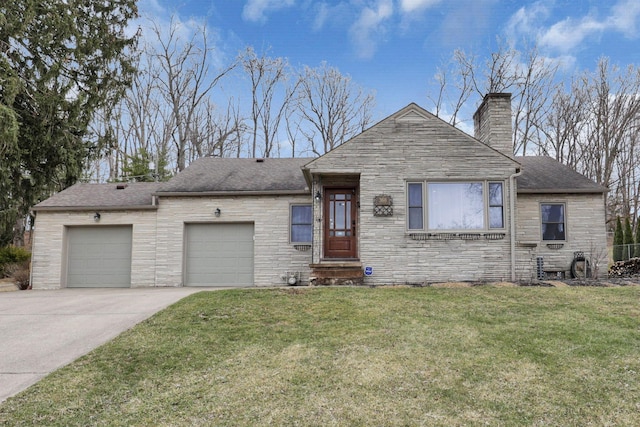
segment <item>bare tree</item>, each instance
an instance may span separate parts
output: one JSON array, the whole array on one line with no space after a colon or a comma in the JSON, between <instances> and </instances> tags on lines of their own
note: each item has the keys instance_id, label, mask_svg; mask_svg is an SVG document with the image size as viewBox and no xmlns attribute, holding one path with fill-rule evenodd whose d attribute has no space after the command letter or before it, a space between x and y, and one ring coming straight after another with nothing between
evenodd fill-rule
<instances>
[{"instance_id":1,"label":"bare tree","mask_svg":"<svg viewBox=\"0 0 640 427\"><path fill-rule=\"evenodd\" d=\"M159 164L168 162L167 156L170 150L171 136L169 130L164 122L164 117L168 114L163 114L163 110L167 109L158 91L158 82L161 77L161 70L155 56L146 54L139 66L138 72L131 88L123 100L126 116L121 118L123 126L129 126L133 132L134 138L130 151L125 149L124 156L131 156L139 150L143 150L153 158L156 168Z\"/></svg>"},{"instance_id":2,"label":"bare tree","mask_svg":"<svg viewBox=\"0 0 640 427\"><path fill-rule=\"evenodd\" d=\"M480 68L475 57L456 51L451 63L436 76L438 87L437 96L434 100L436 114L446 115L446 111L453 111L451 119L454 124L462 123L459 117L462 110L460 100L474 99L477 103L485 93L507 91L512 92L513 136L514 152L520 154L538 153L552 156L609 189L607 210L610 217L621 216L635 218L640 214L640 164L638 142L640 131L640 69L632 65L622 70L610 64L606 57L600 60L595 71L585 71L573 77L570 84L565 85L557 80L557 64L541 56L535 47L526 51L526 55L503 46Z\"/></svg>"},{"instance_id":3,"label":"bare tree","mask_svg":"<svg viewBox=\"0 0 640 427\"><path fill-rule=\"evenodd\" d=\"M555 79L557 66L541 57L535 47L528 50L525 55L518 51L509 47L504 43L500 43L498 51L493 53L482 66L478 65L477 57L456 49L451 61L440 69L435 78L437 85L438 96L431 100L434 104L436 116L448 116L450 124L457 126L463 121L460 117L464 104L472 98L477 104L486 93L508 92L512 93L513 119L513 152L525 155L532 151L539 151L539 145L544 141L544 133L542 127L551 104L550 98L556 87Z\"/></svg>"},{"instance_id":4,"label":"bare tree","mask_svg":"<svg viewBox=\"0 0 640 427\"><path fill-rule=\"evenodd\" d=\"M191 160L206 156L221 157L229 157L233 155L241 144L241 140L240 136L246 130L246 126L239 114L239 108L233 104L233 100L229 99L226 111L218 112L217 107L211 100L207 100L203 108L199 109L196 113L193 121L194 127L191 131L193 142L193 149L191 152Z\"/></svg>"},{"instance_id":5,"label":"bare tree","mask_svg":"<svg viewBox=\"0 0 640 427\"><path fill-rule=\"evenodd\" d=\"M460 125L460 116L462 109L467 102L474 91L474 87L475 57L467 57L464 52L460 50L456 50L452 59L442 66L438 67L438 70L434 78L437 85L437 98L428 97L434 105L434 112L437 117L448 120L451 125L456 126ZM449 79L453 80L454 90L449 90Z\"/></svg>"},{"instance_id":6,"label":"bare tree","mask_svg":"<svg viewBox=\"0 0 640 427\"><path fill-rule=\"evenodd\" d=\"M298 129L303 136L314 154L321 155L333 149L365 129L371 124L375 99L372 93L367 92L352 81L350 76L342 75L338 69L323 63L317 68L305 67L300 76L296 109L301 118Z\"/></svg>"},{"instance_id":7,"label":"bare tree","mask_svg":"<svg viewBox=\"0 0 640 427\"><path fill-rule=\"evenodd\" d=\"M562 86L558 86L555 93L552 97L551 108L541 128L544 134L539 153L553 157L560 162L568 165L577 170L582 160L580 143L586 121L586 114L585 101L576 87L568 93ZM574 81L571 86L575 87L576 83Z\"/></svg>"},{"instance_id":8,"label":"bare tree","mask_svg":"<svg viewBox=\"0 0 640 427\"><path fill-rule=\"evenodd\" d=\"M619 215L625 217L637 217L640 206L639 181L638 137L640 130L640 70L632 65L623 71L610 64L608 58L601 58L595 72L585 71L574 79L568 92L559 86L554 96L551 109L544 128L545 140L543 146L543 153L552 155L560 161L572 167L597 182L610 189L608 197L608 210L610 218Z\"/></svg>"},{"instance_id":9,"label":"bare tree","mask_svg":"<svg viewBox=\"0 0 640 427\"><path fill-rule=\"evenodd\" d=\"M249 77L251 85L251 109L250 113L251 133L251 147L250 154L253 158L258 156L258 142L261 141L260 155L264 157L271 157L273 149L278 148L277 141L280 127L296 89L297 82L290 84L291 73L288 62L285 58L271 58L263 54L259 57L252 47L248 47L241 56L241 61L244 71Z\"/></svg>"},{"instance_id":10,"label":"bare tree","mask_svg":"<svg viewBox=\"0 0 640 427\"><path fill-rule=\"evenodd\" d=\"M517 65L515 73L515 95L513 101L513 131L514 153L526 155L531 151L540 152L540 148L544 143L545 134L544 127L547 116L552 106L550 101L558 85L555 80L558 66L540 56L538 50L534 47L528 51L525 60Z\"/></svg>"},{"instance_id":11,"label":"bare tree","mask_svg":"<svg viewBox=\"0 0 640 427\"><path fill-rule=\"evenodd\" d=\"M237 61L212 71L213 53L205 25L198 27L189 39L184 39L180 22L173 18L166 28L158 23L152 23L152 29L139 54L137 72L130 87L120 103L105 111L95 124L96 130L102 135L97 146L101 147L102 157L91 166L90 173L100 180L108 168L108 179L112 180L125 178L125 171L131 171L133 162L137 165L135 170L145 172L142 164L153 164L153 170L146 171L157 179L167 178L170 174L169 170L180 171L191 161L198 157L206 155L235 155L235 147L245 127L237 106L229 100L226 109L220 110L213 100L214 91L223 77L237 66Z\"/></svg>"},{"instance_id":12,"label":"bare tree","mask_svg":"<svg viewBox=\"0 0 640 427\"><path fill-rule=\"evenodd\" d=\"M610 188L617 195L622 197L616 201L624 205L615 209L628 216L630 212L630 196L638 185L638 181L630 182L636 174L637 162L635 157L637 138L640 128L640 69L634 66L628 66L624 72L610 65L608 58L602 58L599 62L595 73L585 72L581 79L581 85L579 89L584 97L587 110L587 118L582 140L583 159L580 170L595 181Z\"/></svg>"},{"instance_id":13,"label":"bare tree","mask_svg":"<svg viewBox=\"0 0 640 427\"><path fill-rule=\"evenodd\" d=\"M158 64L160 72L157 81L158 89L164 102L169 106L168 115L164 117L164 123L172 125L171 134L176 156L176 171L182 171L186 166L188 155L187 151L194 145L199 145L201 141L196 140L203 135L194 132L197 128L198 120L203 114L200 110L209 106L208 98L220 80L236 66L235 62L213 73L210 66L210 60L213 50L209 45L209 39L205 24L198 28L192 38L188 40L181 40L179 34L180 25L173 17L168 28L162 28L156 23L153 27L153 32L156 38L157 46L150 54L154 57Z\"/></svg>"},{"instance_id":14,"label":"bare tree","mask_svg":"<svg viewBox=\"0 0 640 427\"><path fill-rule=\"evenodd\" d=\"M606 186L610 186L614 178L616 161L622 151L629 148L628 144L638 131L640 111L640 69L630 65L623 74L616 66L610 66L608 58L603 58L599 61L596 73L584 73L581 79L581 91L588 109L583 138L583 159L582 172L597 182Z\"/></svg>"}]
</instances>

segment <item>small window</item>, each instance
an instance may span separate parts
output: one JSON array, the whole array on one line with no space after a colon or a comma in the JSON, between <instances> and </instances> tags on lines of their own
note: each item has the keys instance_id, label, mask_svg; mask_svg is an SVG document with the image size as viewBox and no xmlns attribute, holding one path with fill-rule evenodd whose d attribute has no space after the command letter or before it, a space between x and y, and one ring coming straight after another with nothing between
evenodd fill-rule
<instances>
[{"instance_id":1,"label":"small window","mask_svg":"<svg viewBox=\"0 0 640 427\"><path fill-rule=\"evenodd\" d=\"M504 212L503 189L502 183L489 183L489 228L504 228Z\"/></svg>"},{"instance_id":2,"label":"small window","mask_svg":"<svg viewBox=\"0 0 640 427\"><path fill-rule=\"evenodd\" d=\"M423 190L422 183L408 183L408 228L411 230L421 230L424 228L423 223Z\"/></svg>"},{"instance_id":3,"label":"small window","mask_svg":"<svg viewBox=\"0 0 640 427\"><path fill-rule=\"evenodd\" d=\"M566 240L565 225L565 204L541 204L541 224L543 240L549 241L560 240Z\"/></svg>"},{"instance_id":4,"label":"small window","mask_svg":"<svg viewBox=\"0 0 640 427\"><path fill-rule=\"evenodd\" d=\"M312 239L312 205L291 205L291 218L290 239L292 243L311 243Z\"/></svg>"}]
</instances>

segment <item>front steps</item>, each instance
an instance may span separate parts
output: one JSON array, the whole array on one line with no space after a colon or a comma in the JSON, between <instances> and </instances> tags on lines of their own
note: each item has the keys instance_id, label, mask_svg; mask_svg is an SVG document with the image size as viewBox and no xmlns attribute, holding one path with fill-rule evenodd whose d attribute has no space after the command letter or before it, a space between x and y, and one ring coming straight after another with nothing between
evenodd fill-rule
<instances>
[{"instance_id":1,"label":"front steps","mask_svg":"<svg viewBox=\"0 0 640 427\"><path fill-rule=\"evenodd\" d=\"M310 265L312 272L310 278L310 285L325 286L360 286L364 285L364 277L362 265L359 261L324 261L320 263Z\"/></svg>"}]
</instances>

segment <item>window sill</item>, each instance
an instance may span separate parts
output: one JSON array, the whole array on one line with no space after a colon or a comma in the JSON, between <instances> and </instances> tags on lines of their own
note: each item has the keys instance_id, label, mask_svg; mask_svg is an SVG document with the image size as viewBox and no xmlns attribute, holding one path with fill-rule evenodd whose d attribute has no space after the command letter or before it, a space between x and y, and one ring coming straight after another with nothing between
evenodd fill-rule
<instances>
[{"instance_id":1,"label":"window sill","mask_svg":"<svg viewBox=\"0 0 640 427\"><path fill-rule=\"evenodd\" d=\"M298 251L305 252L310 250L311 248L311 244L293 244L294 249Z\"/></svg>"},{"instance_id":2,"label":"window sill","mask_svg":"<svg viewBox=\"0 0 640 427\"><path fill-rule=\"evenodd\" d=\"M565 243L548 243L546 244L547 248L557 250L563 248L564 244Z\"/></svg>"},{"instance_id":3,"label":"window sill","mask_svg":"<svg viewBox=\"0 0 640 427\"><path fill-rule=\"evenodd\" d=\"M413 233L408 233L408 237L413 240L419 241L432 240L479 240L483 238L486 240L503 240L507 233L499 232L483 232L471 233L467 232L455 233L429 233L415 232Z\"/></svg>"}]
</instances>

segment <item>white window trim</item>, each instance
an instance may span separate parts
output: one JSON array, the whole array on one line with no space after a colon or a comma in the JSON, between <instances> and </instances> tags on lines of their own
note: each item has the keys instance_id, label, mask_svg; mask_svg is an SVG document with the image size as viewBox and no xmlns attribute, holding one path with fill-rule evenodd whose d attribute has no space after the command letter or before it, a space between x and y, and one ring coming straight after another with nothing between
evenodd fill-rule
<instances>
[{"instance_id":1,"label":"white window trim","mask_svg":"<svg viewBox=\"0 0 640 427\"><path fill-rule=\"evenodd\" d=\"M475 180L431 180L409 179L405 181L405 205L406 213L405 228L407 233L418 233L422 232L443 233L469 233L502 232L506 230L506 186L504 180L497 179ZM428 184L440 184L465 183L482 183L483 189L483 197L484 221L483 228L471 229L430 229L428 226ZM422 198L423 228L419 229L409 228L409 184L422 184ZM489 189L489 184L498 183L502 185L502 227L491 228L489 214L490 214ZM566 226L566 205L565 207L565 228Z\"/></svg>"}]
</instances>

